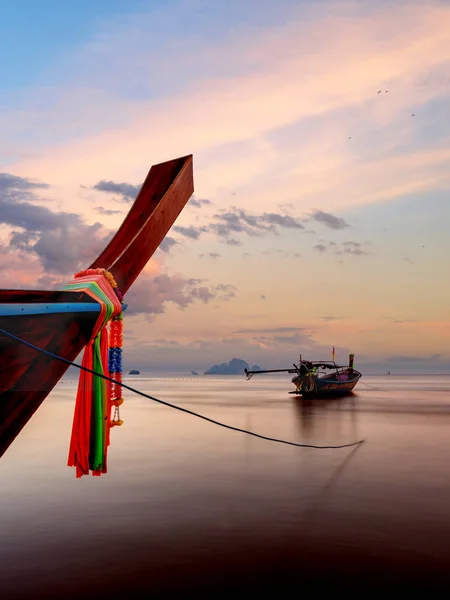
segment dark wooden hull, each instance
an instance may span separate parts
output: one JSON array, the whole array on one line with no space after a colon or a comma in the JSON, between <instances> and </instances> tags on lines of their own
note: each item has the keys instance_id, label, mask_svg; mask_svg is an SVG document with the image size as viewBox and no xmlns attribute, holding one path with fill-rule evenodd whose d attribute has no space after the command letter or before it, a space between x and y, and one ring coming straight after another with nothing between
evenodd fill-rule
<instances>
[{"instance_id":1,"label":"dark wooden hull","mask_svg":"<svg viewBox=\"0 0 450 600\"><path fill-rule=\"evenodd\" d=\"M118 284L120 291L125 294L160 244L193 193L193 175L192 154L152 167L136 199L122 225L100 256L92 263L91 268L104 268L112 273ZM8 306L11 311L0 310L0 328L37 346L71 361L75 360L89 340L98 315L97 304L84 293L62 291L0 290L0 308ZM68 365L27 347L0 332L0 456L3 454L68 368ZM24 315L13 307L26 307ZM85 310L80 312L82 304Z\"/></svg>"},{"instance_id":2,"label":"dark wooden hull","mask_svg":"<svg viewBox=\"0 0 450 600\"><path fill-rule=\"evenodd\" d=\"M0 456L4 453L67 369L67 365L34 350L0 333ZM39 347L72 361L77 357L90 338L92 330L98 317L98 313L66 313L0 317L0 328L5 330ZM64 293L54 292L51 302L63 302ZM0 303L6 298L10 300L8 291L1 291L0 296Z\"/></svg>"},{"instance_id":3,"label":"dark wooden hull","mask_svg":"<svg viewBox=\"0 0 450 600\"><path fill-rule=\"evenodd\" d=\"M294 377L292 381L296 386L296 393L300 394L304 397L333 397L346 395L352 392L362 375L357 371L353 370L346 380L339 380L334 376L327 378L314 378L314 388L310 391L305 391L301 389L300 381L298 377Z\"/></svg>"}]
</instances>

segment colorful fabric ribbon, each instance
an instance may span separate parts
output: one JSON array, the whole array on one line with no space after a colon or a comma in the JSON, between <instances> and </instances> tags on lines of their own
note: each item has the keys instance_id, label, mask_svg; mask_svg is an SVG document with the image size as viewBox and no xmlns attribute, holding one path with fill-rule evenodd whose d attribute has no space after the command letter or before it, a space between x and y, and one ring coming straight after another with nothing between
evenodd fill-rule
<instances>
[{"instance_id":1,"label":"colorful fabric ribbon","mask_svg":"<svg viewBox=\"0 0 450 600\"><path fill-rule=\"evenodd\" d=\"M107 472L107 449L110 439L111 384L102 378L81 370L79 379L69 451L68 466L75 466L77 478L87 475L90 470L95 477ZM110 320L122 314L121 296L118 292L116 283L110 273L103 269L89 269L74 275L74 279L63 289L84 292L97 301L101 307L99 316L93 330L91 338L84 351L82 365L101 374L110 372L108 365L108 332L105 326Z\"/></svg>"}]
</instances>

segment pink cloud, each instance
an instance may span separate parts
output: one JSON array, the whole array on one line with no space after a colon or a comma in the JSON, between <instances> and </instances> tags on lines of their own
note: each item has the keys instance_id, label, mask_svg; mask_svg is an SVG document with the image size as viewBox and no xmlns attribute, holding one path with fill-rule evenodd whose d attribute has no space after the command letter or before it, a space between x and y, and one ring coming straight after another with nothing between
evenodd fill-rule
<instances>
[{"instance_id":1,"label":"pink cloud","mask_svg":"<svg viewBox=\"0 0 450 600\"><path fill-rule=\"evenodd\" d=\"M36 277L42 273L42 268L38 261L37 257L31 257L22 253L8 250L4 245L0 245L0 279L1 283L0 287L7 289L36 288Z\"/></svg>"}]
</instances>

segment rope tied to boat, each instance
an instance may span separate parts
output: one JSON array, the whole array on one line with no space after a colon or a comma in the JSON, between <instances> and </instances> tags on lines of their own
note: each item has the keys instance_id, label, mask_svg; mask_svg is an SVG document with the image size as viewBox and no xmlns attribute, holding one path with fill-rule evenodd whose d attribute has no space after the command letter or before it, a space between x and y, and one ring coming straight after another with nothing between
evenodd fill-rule
<instances>
[{"instance_id":1,"label":"rope tied to boat","mask_svg":"<svg viewBox=\"0 0 450 600\"><path fill-rule=\"evenodd\" d=\"M85 348L82 363L85 368L80 371L69 450L68 465L76 467L76 478L91 473L95 477L107 472L107 449L110 443L110 430L112 426L121 425L119 406L123 402L121 386L122 318L122 297L112 274L106 270L98 268L84 270L74 274L74 278L64 289L70 291L84 292L100 304L100 314L94 326L91 338ZM111 336L106 326L111 321ZM112 405L114 408L114 417L110 418ZM107 372L110 380L103 378Z\"/></svg>"},{"instance_id":2,"label":"rope tied to boat","mask_svg":"<svg viewBox=\"0 0 450 600\"><path fill-rule=\"evenodd\" d=\"M360 440L344 444L334 445L318 445L294 442L278 438L274 438L223 423L195 412L183 407L175 405L134 388L122 382L120 386L138 395L151 400L160 404L191 415L224 428L268 441L284 444L296 447L318 449L338 449L359 446L365 442L365 438ZM74 362L57 355L24 340L5 330L0 328L1 333L35 350L62 362L86 372L104 379L112 383L117 383L117 381L103 374L96 372L88 367Z\"/></svg>"},{"instance_id":3,"label":"rope tied to boat","mask_svg":"<svg viewBox=\"0 0 450 600\"><path fill-rule=\"evenodd\" d=\"M379 387L375 387L368 384L362 381L361 382L361 383L370 389L378 391L380 391L380 388Z\"/></svg>"}]
</instances>

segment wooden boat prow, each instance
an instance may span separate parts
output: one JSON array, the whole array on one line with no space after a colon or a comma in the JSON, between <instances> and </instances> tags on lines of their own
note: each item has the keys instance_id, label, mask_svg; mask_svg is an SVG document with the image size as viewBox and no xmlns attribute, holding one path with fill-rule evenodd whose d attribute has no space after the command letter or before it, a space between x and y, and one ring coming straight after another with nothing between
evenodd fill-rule
<instances>
[{"instance_id":1,"label":"wooden boat prow","mask_svg":"<svg viewBox=\"0 0 450 600\"><path fill-rule=\"evenodd\" d=\"M194 191L193 180L193 158L191 154L180 158L152 166L129 212L121 226L99 257L91 264L89 268L104 268L112 273L121 291L125 294L149 260L160 244Z\"/></svg>"},{"instance_id":2,"label":"wooden boat prow","mask_svg":"<svg viewBox=\"0 0 450 600\"><path fill-rule=\"evenodd\" d=\"M103 268L112 273L122 294L126 293L161 243L194 191L192 154L152 166L126 218L103 252L91 263L90 268ZM82 292L58 290L0 290L0 328L39 347L73 362L89 340L98 316L99 304ZM0 332L0 457L4 453L67 369L68 365L27 347Z\"/></svg>"}]
</instances>

